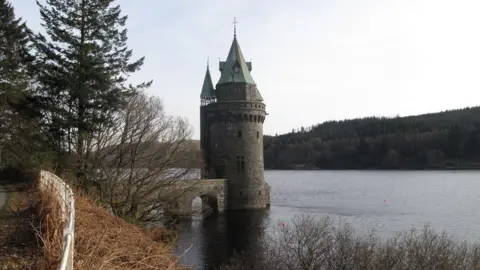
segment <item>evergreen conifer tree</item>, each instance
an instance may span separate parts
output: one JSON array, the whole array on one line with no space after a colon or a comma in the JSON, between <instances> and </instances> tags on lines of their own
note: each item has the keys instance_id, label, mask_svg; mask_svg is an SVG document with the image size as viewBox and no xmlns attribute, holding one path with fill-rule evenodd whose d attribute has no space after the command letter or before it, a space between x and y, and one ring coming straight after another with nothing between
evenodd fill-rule
<instances>
[{"instance_id":1,"label":"evergreen conifer tree","mask_svg":"<svg viewBox=\"0 0 480 270\"><path fill-rule=\"evenodd\" d=\"M14 122L14 111L10 103L18 100L26 90L29 83L29 79L27 75L27 65L31 58L29 54L29 31L25 23L20 18L16 18L13 6L7 0L0 0L0 164L5 161L5 156L2 161L2 156L5 152L7 143L11 141L13 129L15 129Z\"/></svg>"},{"instance_id":2,"label":"evergreen conifer tree","mask_svg":"<svg viewBox=\"0 0 480 270\"><path fill-rule=\"evenodd\" d=\"M92 134L111 122L114 113L121 109L127 97L139 90L150 86L151 81L137 85L127 85L129 75L139 70L143 64L144 58L132 61L132 51L127 46L127 31L125 27L127 16L123 16L119 5L114 5L115 0L46 0L44 5L37 1L46 34L36 34L34 38L36 53L36 60L34 72L37 83L30 99L36 109L41 116L41 124L49 138L48 142L58 152L76 155L77 170L81 169L81 160L88 158L89 152L88 144Z\"/></svg>"}]
</instances>

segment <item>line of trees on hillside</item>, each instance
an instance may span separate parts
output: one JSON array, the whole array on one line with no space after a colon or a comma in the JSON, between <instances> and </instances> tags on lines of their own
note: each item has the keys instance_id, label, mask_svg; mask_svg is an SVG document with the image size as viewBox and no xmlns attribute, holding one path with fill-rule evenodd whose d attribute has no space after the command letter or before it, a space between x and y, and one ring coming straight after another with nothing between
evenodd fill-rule
<instances>
[{"instance_id":1,"label":"line of trees on hillside","mask_svg":"<svg viewBox=\"0 0 480 270\"><path fill-rule=\"evenodd\" d=\"M276 136L264 136L265 169L434 169L457 168L480 168L480 107L468 108L408 117L381 118L373 117L340 121L331 121Z\"/></svg>"},{"instance_id":2,"label":"line of trees on hillside","mask_svg":"<svg viewBox=\"0 0 480 270\"><path fill-rule=\"evenodd\" d=\"M171 200L163 191L165 186L187 174L188 170L171 171L175 167L191 167L193 153L189 146L191 127L185 119L167 115L159 98L150 96L146 92L152 85L152 81L135 84L128 83L130 76L141 69L145 58L133 59L133 51L127 47L126 17L115 0L47 0L42 4L37 2L43 28L43 33L36 33L30 30L22 19L16 16L13 6L7 0L0 0L0 167L28 171L48 168L62 176L69 176L75 185L90 193L117 215L140 221L151 221L160 218L155 213Z\"/></svg>"}]
</instances>

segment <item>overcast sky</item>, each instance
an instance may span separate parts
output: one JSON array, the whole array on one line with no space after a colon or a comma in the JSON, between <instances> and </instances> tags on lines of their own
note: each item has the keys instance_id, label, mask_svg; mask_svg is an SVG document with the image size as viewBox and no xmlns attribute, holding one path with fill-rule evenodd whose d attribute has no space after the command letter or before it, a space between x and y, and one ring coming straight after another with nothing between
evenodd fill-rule
<instances>
[{"instance_id":1,"label":"overcast sky","mask_svg":"<svg viewBox=\"0 0 480 270\"><path fill-rule=\"evenodd\" d=\"M218 59L225 60L233 37L232 17L238 17L237 36L246 59L253 62L252 75L266 103L268 114L264 129L266 134L284 133L301 126L308 126L325 121L376 115L381 116L410 115L480 105L480 0L284 0L207 0L119 0L124 12L128 16L129 44L137 57L146 56L144 68L132 77L132 82L154 79L154 83L149 92L162 98L169 113L187 117L195 130L194 137L199 138L199 98L207 61L209 57L214 84L219 80ZM33 30L41 30L38 9L34 0L12 0L18 16L22 16Z\"/></svg>"}]
</instances>

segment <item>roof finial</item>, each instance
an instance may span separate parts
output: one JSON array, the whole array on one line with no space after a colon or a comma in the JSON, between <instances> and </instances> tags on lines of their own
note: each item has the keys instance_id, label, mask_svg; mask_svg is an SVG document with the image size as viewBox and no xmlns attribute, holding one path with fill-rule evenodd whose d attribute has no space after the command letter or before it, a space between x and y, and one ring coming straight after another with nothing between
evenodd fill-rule
<instances>
[{"instance_id":1,"label":"roof finial","mask_svg":"<svg viewBox=\"0 0 480 270\"><path fill-rule=\"evenodd\" d=\"M236 24L239 22L235 19L237 18L235 16L233 21L234 29L234 37L236 37Z\"/></svg>"},{"instance_id":2,"label":"roof finial","mask_svg":"<svg viewBox=\"0 0 480 270\"><path fill-rule=\"evenodd\" d=\"M207 70L209 67L209 57L207 55Z\"/></svg>"}]
</instances>

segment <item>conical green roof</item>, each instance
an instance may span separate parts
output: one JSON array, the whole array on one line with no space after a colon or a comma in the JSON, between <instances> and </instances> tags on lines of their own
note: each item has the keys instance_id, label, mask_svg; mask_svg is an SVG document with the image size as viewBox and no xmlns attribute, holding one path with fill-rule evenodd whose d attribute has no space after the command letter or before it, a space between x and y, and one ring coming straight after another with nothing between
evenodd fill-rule
<instances>
[{"instance_id":1,"label":"conical green roof","mask_svg":"<svg viewBox=\"0 0 480 270\"><path fill-rule=\"evenodd\" d=\"M205 76L201 93L200 97L203 98L214 98L215 96L215 91L211 77L209 69L209 67L207 64L207 68Z\"/></svg>"},{"instance_id":2,"label":"conical green roof","mask_svg":"<svg viewBox=\"0 0 480 270\"><path fill-rule=\"evenodd\" d=\"M256 89L256 100L259 101L263 101L263 98L260 93L258 89Z\"/></svg>"},{"instance_id":3,"label":"conical green roof","mask_svg":"<svg viewBox=\"0 0 480 270\"><path fill-rule=\"evenodd\" d=\"M225 62L221 62L221 76L217 84L234 83L240 82L241 83L256 84L250 74L249 66L245 60L236 37L235 35L227 58Z\"/></svg>"}]
</instances>

